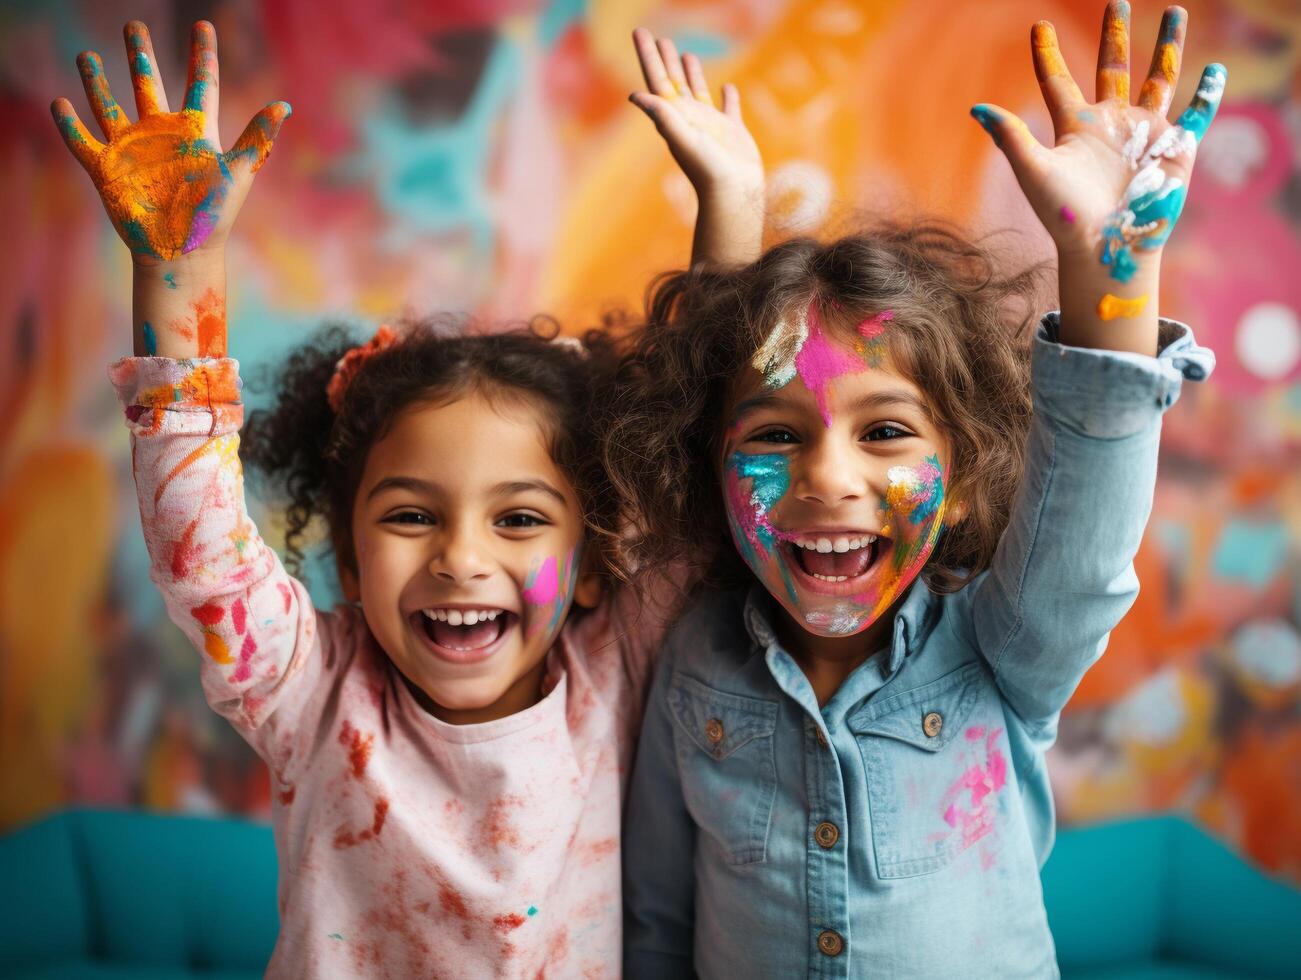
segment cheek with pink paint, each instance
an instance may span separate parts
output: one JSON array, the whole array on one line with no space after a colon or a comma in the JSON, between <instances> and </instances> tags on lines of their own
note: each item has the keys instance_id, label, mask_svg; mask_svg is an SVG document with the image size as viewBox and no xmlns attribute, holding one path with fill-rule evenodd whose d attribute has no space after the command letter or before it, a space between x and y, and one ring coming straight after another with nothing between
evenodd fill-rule
<instances>
[{"instance_id":1,"label":"cheek with pink paint","mask_svg":"<svg viewBox=\"0 0 1301 980\"><path fill-rule=\"evenodd\" d=\"M522 625L526 639L545 633L549 642L559 630L573 594L577 579L577 549L571 549L565 556L549 556L534 560L522 591L524 605Z\"/></svg>"}]
</instances>

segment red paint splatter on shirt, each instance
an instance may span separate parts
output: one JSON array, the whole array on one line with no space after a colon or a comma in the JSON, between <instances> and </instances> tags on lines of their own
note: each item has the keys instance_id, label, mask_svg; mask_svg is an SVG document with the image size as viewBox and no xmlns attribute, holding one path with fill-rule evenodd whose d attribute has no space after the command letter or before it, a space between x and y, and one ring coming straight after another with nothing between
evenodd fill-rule
<instances>
[{"instance_id":1,"label":"red paint splatter on shirt","mask_svg":"<svg viewBox=\"0 0 1301 980\"><path fill-rule=\"evenodd\" d=\"M346 828L342 827L337 831L333 842L335 849L349 848L378 837L382 831L390 804L386 798L381 797L375 801L372 825L358 833L354 833Z\"/></svg>"},{"instance_id":2,"label":"red paint splatter on shirt","mask_svg":"<svg viewBox=\"0 0 1301 980\"><path fill-rule=\"evenodd\" d=\"M223 607L214 603L208 603L191 610L192 616L203 625L209 627L215 627L221 622L225 614Z\"/></svg>"},{"instance_id":3,"label":"red paint splatter on shirt","mask_svg":"<svg viewBox=\"0 0 1301 980\"><path fill-rule=\"evenodd\" d=\"M193 540L201 518L197 517L186 526L179 540L170 545L171 552L170 569L174 580L182 581L188 578L193 567L199 562L199 552Z\"/></svg>"},{"instance_id":4,"label":"red paint splatter on shirt","mask_svg":"<svg viewBox=\"0 0 1301 980\"><path fill-rule=\"evenodd\" d=\"M231 615L232 623L237 634L243 634L246 627L246 607L243 600L237 600L232 604L231 611Z\"/></svg>"},{"instance_id":5,"label":"red paint splatter on shirt","mask_svg":"<svg viewBox=\"0 0 1301 980\"><path fill-rule=\"evenodd\" d=\"M507 933L524 925L527 920L526 917L518 913L511 913L495 916L493 919L493 925L495 929L503 933Z\"/></svg>"},{"instance_id":6,"label":"red paint splatter on shirt","mask_svg":"<svg viewBox=\"0 0 1301 980\"><path fill-rule=\"evenodd\" d=\"M352 774L354 778L362 779L372 751L374 739L373 733L364 735L352 726L349 722L345 721L342 725L338 738L339 743L347 749Z\"/></svg>"},{"instance_id":7,"label":"red paint splatter on shirt","mask_svg":"<svg viewBox=\"0 0 1301 980\"><path fill-rule=\"evenodd\" d=\"M241 683L251 679L251 658L258 648L251 632L244 637L239 656L239 663L230 678L232 682Z\"/></svg>"},{"instance_id":8,"label":"red paint splatter on shirt","mask_svg":"<svg viewBox=\"0 0 1301 980\"><path fill-rule=\"evenodd\" d=\"M286 789L278 793L278 798L280 803L285 806L291 805L294 801L296 794L296 787L291 785Z\"/></svg>"},{"instance_id":9,"label":"red paint splatter on shirt","mask_svg":"<svg viewBox=\"0 0 1301 980\"><path fill-rule=\"evenodd\" d=\"M282 596L284 606L283 611L287 616L290 612L292 604L292 591L288 585L284 583L277 583L277 587Z\"/></svg>"},{"instance_id":10,"label":"red paint splatter on shirt","mask_svg":"<svg viewBox=\"0 0 1301 980\"><path fill-rule=\"evenodd\" d=\"M524 846L524 839L512 821L508 811L522 809L526 802L521 796L506 794L496 797L488 806L481 825L480 839L483 845L496 851L500 850L504 847L523 851L532 850Z\"/></svg>"}]
</instances>

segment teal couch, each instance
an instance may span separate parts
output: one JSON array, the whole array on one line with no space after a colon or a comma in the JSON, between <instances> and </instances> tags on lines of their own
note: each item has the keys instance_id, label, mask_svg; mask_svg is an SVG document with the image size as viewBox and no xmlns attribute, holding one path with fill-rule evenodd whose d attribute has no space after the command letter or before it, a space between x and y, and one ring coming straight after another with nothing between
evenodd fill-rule
<instances>
[{"instance_id":1,"label":"teal couch","mask_svg":"<svg viewBox=\"0 0 1301 980\"><path fill-rule=\"evenodd\" d=\"M0 839L0 977L147 980L179 978L250 978L259 976L274 944L277 926L274 847L269 829L241 821L114 812L74 811L55 815ZM1301 977L1301 893L1259 874L1189 823L1162 817L1063 832L1043 873L1046 900L1064 977L1070 980L1198 980L1214 977Z\"/></svg>"}]
</instances>

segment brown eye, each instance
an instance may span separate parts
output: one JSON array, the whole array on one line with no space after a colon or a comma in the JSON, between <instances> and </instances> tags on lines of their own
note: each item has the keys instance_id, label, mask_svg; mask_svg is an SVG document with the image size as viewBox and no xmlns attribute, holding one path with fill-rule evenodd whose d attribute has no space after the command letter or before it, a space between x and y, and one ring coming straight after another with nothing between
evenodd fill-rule
<instances>
[{"instance_id":1,"label":"brown eye","mask_svg":"<svg viewBox=\"0 0 1301 980\"><path fill-rule=\"evenodd\" d=\"M530 529L536 527L546 526L549 522L534 513L518 512L507 515L497 522L497 526L512 529Z\"/></svg>"},{"instance_id":2,"label":"brown eye","mask_svg":"<svg viewBox=\"0 0 1301 980\"><path fill-rule=\"evenodd\" d=\"M872 429L866 433L865 438L870 441L879 441L910 437L913 433L894 425L885 424Z\"/></svg>"},{"instance_id":3,"label":"brown eye","mask_svg":"<svg viewBox=\"0 0 1301 980\"><path fill-rule=\"evenodd\" d=\"M799 441L794 434L786 430L778 429L763 432L751 437L751 441L768 443L773 444L794 444Z\"/></svg>"}]
</instances>

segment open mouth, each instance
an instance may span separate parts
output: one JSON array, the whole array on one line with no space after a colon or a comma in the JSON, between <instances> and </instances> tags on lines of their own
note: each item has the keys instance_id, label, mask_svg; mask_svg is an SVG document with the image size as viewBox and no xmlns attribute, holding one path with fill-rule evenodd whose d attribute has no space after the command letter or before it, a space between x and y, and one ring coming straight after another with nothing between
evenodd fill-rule
<instances>
[{"instance_id":1,"label":"open mouth","mask_svg":"<svg viewBox=\"0 0 1301 980\"><path fill-rule=\"evenodd\" d=\"M413 624L424 636L435 654L447 660L459 663L475 662L490 657L500 646L503 639L518 619L517 614L495 607L466 608L456 607L433 607L420 610L412 615Z\"/></svg>"},{"instance_id":2,"label":"open mouth","mask_svg":"<svg viewBox=\"0 0 1301 980\"><path fill-rule=\"evenodd\" d=\"M891 544L890 540L874 534L850 534L829 536L794 535L783 544L788 552L788 562L796 572L801 584L811 591L829 595L850 595L862 589L866 584L871 572Z\"/></svg>"}]
</instances>

